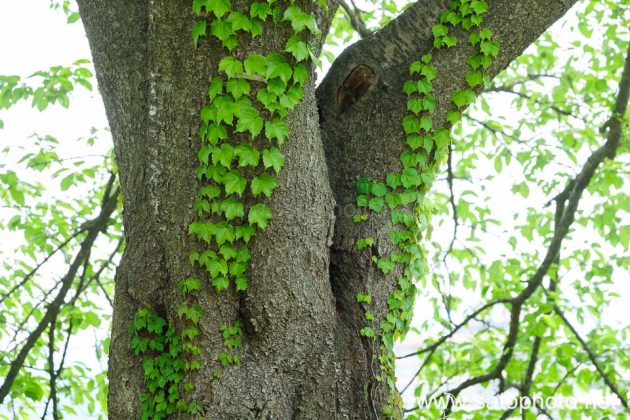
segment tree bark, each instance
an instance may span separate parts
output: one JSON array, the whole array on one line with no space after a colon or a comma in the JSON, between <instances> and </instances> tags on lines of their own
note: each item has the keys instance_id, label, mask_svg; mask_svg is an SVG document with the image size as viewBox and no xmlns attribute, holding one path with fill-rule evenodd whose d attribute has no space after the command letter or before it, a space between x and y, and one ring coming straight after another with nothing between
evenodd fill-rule
<instances>
[{"instance_id":1,"label":"tree bark","mask_svg":"<svg viewBox=\"0 0 630 420\"><path fill-rule=\"evenodd\" d=\"M208 285L199 299L204 312L197 341L202 349L202 368L191 377L196 387L194 398L203 404L205 419L288 418L377 418L388 391L374 382L379 367L372 360L376 344L359 336L364 314L354 299L356 292L371 292L377 309L376 326L386 313L386 298L396 285L395 277L382 277L370 263L370 253L386 254L391 252L389 215L385 212L361 227L353 223L356 181L361 175L380 180L399 166L398 157L405 142L400 122L405 112L402 84L406 80L408 65L431 47L431 29L448 0L429 0L416 3L385 29L349 48L337 61L316 93L313 81L305 86L304 99L288 118L291 136L281 149L287 160L269 204L273 213L272 224L249 243L252 256L247 293L216 292ZM189 0L158 1L78 0L113 137L123 195L126 248L117 275L109 371L109 416L114 419L137 419L143 384L142 359L131 352L128 328L138 307L149 304L160 309L170 321L177 323L178 281L192 275L205 276L189 265L188 253L202 246L187 234L199 185L195 177L197 164L199 111L207 101L206 90L220 60L227 52L205 37L197 50L192 43L193 16ZM492 72L494 76L575 2L571 0L550 2L541 0L492 1L485 21L503 47ZM463 85L468 49L465 44L434 55L439 74L435 84L438 97L438 119L443 120L452 90ZM220 367L217 356L224 348L219 326L240 320L244 323L242 365L227 368L219 380L211 374ZM359 63L373 68L376 78L363 97L339 114L336 90ZM263 38L241 44L234 53L239 57L282 49L284 34L267 27ZM325 14L312 2L304 2L303 9L315 12L323 35L310 41L320 47L337 4L330 0L330 14ZM370 235L377 240L374 248L356 252L355 240ZM233 2L235 7L248 8L249 2Z\"/></svg>"}]
</instances>

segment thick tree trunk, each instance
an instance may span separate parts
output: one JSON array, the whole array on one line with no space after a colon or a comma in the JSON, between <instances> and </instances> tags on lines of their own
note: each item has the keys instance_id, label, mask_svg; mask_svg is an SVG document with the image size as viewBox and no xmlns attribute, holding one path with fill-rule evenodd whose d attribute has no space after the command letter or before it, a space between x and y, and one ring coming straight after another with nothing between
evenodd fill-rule
<instances>
[{"instance_id":1,"label":"thick tree trunk","mask_svg":"<svg viewBox=\"0 0 630 420\"><path fill-rule=\"evenodd\" d=\"M405 110L402 89L409 63L423 54L431 43L431 27L448 0L428 0L411 7L395 24L347 50L318 90L320 116L313 82L305 86L304 99L288 118L291 136L281 149L287 160L269 204L274 214L269 228L257 235L250 245L252 256L247 293L217 292L206 286L199 301L204 311L197 340L202 350L202 368L191 377L196 387L194 398L203 404L206 419L375 418L386 397L386 387L374 385L379 366L372 361L374 343L360 337L363 314L353 298L356 292L371 292L378 308L376 324L385 315L387 295L393 290L396 278L379 276L370 263L370 252L386 253L391 250L387 234L390 228L387 213L373 219L364 233L353 223L356 178L363 175L378 179L399 166L398 157L404 143L400 122ZM194 21L190 0L159 1L79 0L81 14L89 39L115 145L124 202L125 252L117 274L109 373L110 384L109 411L111 419L137 419L144 378L142 359L131 352L128 328L138 307L149 304L160 309L170 321L177 323L178 281L192 275L205 276L189 265L188 251L202 247L188 235L188 226L195 218L193 206L199 184L195 177L197 164L199 111L207 101L207 86L226 50L207 38L195 50L191 32ZM492 74L504 67L570 6L573 1L492 1L487 23L504 48ZM442 118L453 88L461 85L466 71L466 46L436 56L440 77L437 85ZM376 82L364 97L341 114L335 99L339 85L358 63L371 67L376 72ZM238 320L244 324L242 365L227 368L219 380L211 374L220 367L217 356L224 348L219 326ZM261 39L241 45L235 52L241 59L247 54L281 49L287 37L269 27ZM367 233L378 240L372 251L355 252L354 241ZM320 28L328 28L332 16L317 12ZM301 6L306 10L321 10L310 0ZM249 2L233 2L235 7L248 7ZM322 43L325 29L320 38L311 40L317 46ZM335 223L333 192L338 208ZM330 1L331 13L337 2Z\"/></svg>"}]
</instances>

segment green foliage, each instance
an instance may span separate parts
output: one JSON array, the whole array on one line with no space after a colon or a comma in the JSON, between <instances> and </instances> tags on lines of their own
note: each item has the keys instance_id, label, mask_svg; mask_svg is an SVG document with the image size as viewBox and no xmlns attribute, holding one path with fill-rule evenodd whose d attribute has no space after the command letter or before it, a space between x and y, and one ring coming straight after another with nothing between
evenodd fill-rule
<instances>
[{"instance_id":1,"label":"green foliage","mask_svg":"<svg viewBox=\"0 0 630 420\"><path fill-rule=\"evenodd\" d=\"M131 348L136 355L143 355L143 364L145 379L145 383L148 393L143 393L140 397L142 419L164 419L178 412L185 412L189 414L197 414L200 408L197 404L186 404L180 397L180 385L185 379L185 373L199 368L199 364L184 359L184 340L192 340L198 332L196 328L189 328L185 329L182 336L177 334L172 326L154 310L146 308L139 308L128 331L132 334ZM180 312L180 316L192 317L198 320L198 315L190 315L190 311L187 307Z\"/></svg>"},{"instance_id":2,"label":"green foliage","mask_svg":"<svg viewBox=\"0 0 630 420\"><path fill-rule=\"evenodd\" d=\"M243 334L241 322L237 320L233 325L222 325L220 329L223 336L225 350L219 354L218 359L223 367L227 367L231 365L240 365L241 361L238 351L242 346L242 336Z\"/></svg>"},{"instance_id":3,"label":"green foliage","mask_svg":"<svg viewBox=\"0 0 630 420\"><path fill-rule=\"evenodd\" d=\"M87 66L88 60L76 60L71 67L55 66L46 71L37 71L29 77L41 79L41 85L36 87L31 86L23 82L20 77L15 75L7 76L0 75L0 110L7 109L23 100L31 99L32 106L43 112L48 106L58 103L67 109L70 102L69 95L74 89L75 85L78 84L92 91L92 84L90 80L93 76L92 72ZM5 124L0 119L0 130Z\"/></svg>"},{"instance_id":4,"label":"green foliage","mask_svg":"<svg viewBox=\"0 0 630 420\"><path fill-rule=\"evenodd\" d=\"M388 314L377 324L371 294L356 294L366 321L358 330L364 340L382 349L375 357L385 374L376 380L394 390L392 345L409 330L429 345L448 332L479 303L510 297L520 291L554 234L553 208L543 205L568 183L592 150L602 144L601 128L610 114L627 40L627 5L610 0L583 0L573 25L563 26L561 36L545 35L492 84L485 73L501 49L481 20L486 1L454 1L433 30L436 50L469 43L477 51L467 58L470 70L453 96L444 127L435 124L433 84L439 76L429 53L410 65L410 78L402 88L408 99L403 123L407 147L400 157L401 170L379 180L359 179L356 200L362 212L354 216L354 223L366 222L374 211L389 214L394 227L389 236L398 252L373 258L376 268L397 277L399 287L387 298ZM193 0L192 8L199 18L191 29L196 46L210 37L227 49L208 90L209 104L200 110L199 189L191 231L203 247L190 253L191 264L204 270L208 276L182 278L177 284L182 304L170 315L149 307L140 308L132 326L132 350L142 357L147 391L142 397L143 418L163 418L178 411L196 417L202 408L187 395L195 389L185 376L199 368L198 325L203 320L197 297L208 285L217 292L238 294L248 289L249 243L272 219L269 202L286 161L281 149L291 134L284 119L300 100L310 72L313 49L306 41L306 31L318 32L314 19L293 2L289 8L272 1L249 2L247 10L235 11L230 1ZM612 382L627 390L627 327L610 324L606 306L618 296L612 287L620 275L630 270L627 184L627 137L616 159L601 166L585 193L586 205L577 214L566 246L542 288L525 304L513 356L504 371L504 384L521 383L535 339L543 339L530 391L567 397L608 391L569 327L552 309L554 304L576 319L585 340ZM115 171L111 153L96 165L85 158L68 165L53 136L35 136L34 149L5 149L0 169L0 200L7 217L0 221L1 233L16 242L15 253L3 259L4 271L0 277L0 338L17 343L44 315L48 290L54 290L55 276L38 268L48 255L66 262L80 244L82 223L92 218L102 196L101 184L108 171ZM109 325L109 311L97 303L113 292L112 259L94 256L73 281L73 292L49 328L51 336L39 338L11 388L9 407L17 418L33 418L51 393L47 369L50 342L57 358L65 343L79 332L97 332ZM434 351L420 353L419 369L404 400L416 401L468 377L485 373L503 354L505 306L484 311ZM26 100L42 111L57 103L67 108L77 83L90 90L94 79L86 60L67 67L57 66L24 80L18 76L0 76L0 111ZM63 414L97 416L106 411L107 374L76 361L55 362ZM244 39L260 37L267 26L282 25L288 36L276 43L285 50L236 58L229 55ZM401 11L396 1L365 0L359 14L369 32L384 26ZM215 356L222 369L239 364L243 338L241 322L221 326L225 350ZM336 16L323 56L332 60L331 45L346 44L356 33L350 18L341 10ZM560 418L625 418L612 410L584 406L576 410L560 408L553 414ZM452 138L451 188L443 178L428 192L443 158ZM416 287L429 307L427 318L409 325ZM453 412L452 417L499 418L502 412L487 408ZM115 216L98 249L120 239L119 215ZM438 418L442 411L432 407L408 410L407 418ZM440 233L454 226L453 238L429 238L429 208ZM396 418L401 403L394 391L382 415ZM70 1L51 3L64 11L70 23L79 18ZM374 237L362 237L355 245L365 253L377 248ZM97 358L106 358L110 339L96 341ZM15 360L16 346L0 351L2 361ZM55 183L52 195L38 179L50 179ZM508 98L519 120L506 113ZM9 365L0 363L0 378L5 376ZM485 87L490 89L477 100L474 93ZM424 247L429 251L431 275L425 260ZM557 281L558 292L550 290L551 278ZM505 212L505 201L510 202L515 211ZM627 115L621 124L627 134ZM533 408L523 415L534 418Z\"/></svg>"},{"instance_id":5,"label":"green foliage","mask_svg":"<svg viewBox=\"0 0 630 420\"><path fill-rule=\"evenodd\" d=\"M429 212L424 196L432 185L437 168L447 154L447 147L450 142L449 127L436 127L433 120L436 100L432 93L431 81L437 77L437 69L431 65L433 50L410 65L410 79L405 85L404 91L408 96L407 109L410 113L402 118L402 125L407 136L408 149L401 154L402 171L398 173L389 173L386 183L372 182L364 178L359 180L357 186L357 205L377 213L383 211L386 199L395 229L389 234L399 253L384 258L371 257L377 266L384 274L391 274L399 264L402 268L403 277L399 282L399 288L388 299L388 315L380 326L381 350L380 365L385 378L381 378L390 389L390 398L383 411L398 418L403 403L396 391L393 348L394 342L404 337L409 329L416 289L413 279L422 279L428 269L424 253L417 245L427 234L428 223L419 223L428 220ZM485 1L452 0L448 10L442 13L439 23L433 27L434 49L448 48L456 45L457 39L449 34L449 27L461 26L468 31L478 28L482 22L482 15L488 9ZM491 41L491 31L482 29L484 38L478 54L491 61L498 54L498 43ZM452 101L455 108L463 108L474 102L475 94L471 89L453 92ZM473 68L467 76L469 84L483 78L483 73ZM377 333L372 327L363 327L360 332L363 337L375 338ZM356 242L359 250L373 244L364 238Z\"/></svg>"},{"instance_id":6,"label":"green foliage","mask_svg":"<svg viewBox=\"0 0 630 420\"><path fill-rule=\"evenodd\" d=\"M545 256L546 248L555 234L553 199L573 178L593 151L604 143L606 134L598 131L609 118L628 45L627 5L611 1L583 1L560 27L543 36L494 81L469 109L448 117L455 125L450 180L439 181L429 197L435 214L433 225L436 231L454 232L431 240L432 273L421 289L421 299L431 305L411 331L423 338L420 350L426 349L440 337L447 335L477 308L495 300L517 296ZM513 354L502 373L502 382L521 385L531 360L535 363L529 394L547 397L616 401L616 408L580 404L577 408L562 406L547 410L553 418L626 418L623 409L594 367L569 325L574 325L605 371L609 381L624 393L627 388L627 326L611 327L605 314L609 304L620 301L613 284L619 285L628 270L627 245L621 245L627 218L617 207L628 201L627 185L627 137L628 118L626 113L622 145L614 161L604 161L587 189L557 263L552 266L541 288L524 303ZM509 306L499 304L480 313L434 351L417 354L423 366L405 386L410 400L421 403L436 390L453 389L463 380L485 374L501 360L508 331ZM468 59L472 71L465 77L469 87L487 85L486 76L477 74L491 63L478 53ZM499 418L506 411L477 406L470 412L455 406L452 418ZM469 42L492 57L496 46L490 42L491 32L480 30L469 35ZM444 410L435 405L410 410L410 419L438 418ZM524 410L523 418L533 418L540 412L534 407ZM489 393L498 393L496 380L483 385ZM541 342L537 356L532 356L535 339ZM553 309L555 304L566 315L567 323ZM522 416L516 409L510 418ZM480 393L484 390L478 387L469 389Z\"/></svg>"},{"instance_id":7,"label":"green foliage","mask_svg":"<svg viewBox=\"0 0 630 420\"><path fill-rule=\"evenodd\" d=\"M26 338L31 337L33 342L24 365L17 373L3 406L0 418L9 418L4 415L13 411L13 418L28 418L39 417L51 393L50 371L53 375L60 412L72 414L74 410L99 419L106 410L107 382L106 373L100 366L90 363L93 357L99 360L107 357L110 339L103 336L102 330L108 327L112 312L107 300L113 295L113 270L121 245L121 226L117 215L111 220L106 220L106 235L100 235L93 246L93 253L80 259L81 267L75 275L65 278L63 270L77 255L104 197L103 185L115 170L112 153L95 149L94 144L107 138L104 133L94 130L85 137L72 142L49 135L34 134L23 144L3 143L0 160L0 235L3 239L0 279L0 348L0 377L6 380L11 364L25 345ZM69 68L54 67L48 72L39 72L23 84L18 76L2 77L3 81L10 80L2 92L3 109L9 109L21 100L37 97L31 104L37 110L70 103L79 76L92 83L87 61L81 60ZM95 337L88 355L72 355L78 336ZM58 309L51 310L51 301L60 293L59 288L64 282L69 285L65 300ZM39 333L33 330L41 323L45 329ZM72 148L72 156L64 148L64 144ZM78 67L84 68L87 72L77 72ZM50 363L51 352L55 358Z\"/></svg>"},{"instance_id":8,"label":"green foliage","mask_svg":"<svg viewBox=\"0 0 630 420\"><path fill-rule=\"evenodd\" d=\"M248 286L247 272L250 256L247 245L260 229L268 228L273 212L263 200L269 200L278 184L277 177L286 162L280 148L289 136L289 127L283 118L302 100L302 89L308 78L307 60L315 59L312 46L304 39L303 32L319 33L314 16L305 12L296 4L289 5L283 12L274 1L251 3L248 15L233 9L229 0L214 1L194 0L192 9L199 17L192 29L194 45L198 46L208 32L230 52L238 45L238 37L247 34L253 37L260 36L269 17L277 24L286 24L295 32L286 39L284 50L263 55L253 53L241 60L227 53L218 64L219 75L212 78L208 91L210 103L200 111L201 121L198 178L201 184L195 206L199 219L190 224L189 233L211 248L203 252L191 251L190 262L204 269L210 277L210 284L218 294L234 287L235 292L244 292ZM158 381L155 387L155 378L147 376L145 382L151 395L143 397L143 417L149 418L197 407L194 402L183 403L178 390L181 381ZM198 332L196 326L202 314L198 306L192 304L201 288L200 280L188 278L178 282L184 301L178 309L178 316L191 324L183 328L179 339L187 344L183 351L198 350L193 342ZM226 350L219 354L218 359L223 368L241 363L237 351L241 346L242 331L240 320L231 326L221 326ZM177 363L172 354L164 363ZM172 398L173 402L163 405L162 400ZM169 322L169 331L174 331L175 325ZM214 373L220 378L221 371Z\"/></svg>"}]
</instances>

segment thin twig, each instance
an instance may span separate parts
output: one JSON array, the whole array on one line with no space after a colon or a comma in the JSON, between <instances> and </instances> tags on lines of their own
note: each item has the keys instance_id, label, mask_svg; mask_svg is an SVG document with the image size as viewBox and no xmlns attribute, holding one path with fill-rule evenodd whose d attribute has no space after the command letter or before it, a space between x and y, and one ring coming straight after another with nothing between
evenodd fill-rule
<instances>
[{"instance_id":1,"label":"thin twig","mask_svg":"<svg viewBox=\"0 0 630 420\"><path fill-rule=\"evenodd\" d=\"M12 385L24 363L27 356L51 321L58 313L80 267L83 265L84 261L100 232L106 229L107 225L112 214L115 210L117 206L118 188L114 188L115 175L112 174L105 189L100 212L95 221L87 230L87 234L82 243L81 246L62 281L62 286L54 300L48 306L46 312L35 329L31 332L26 340L24 345L14 360L0 389L0 406L10 391Z\"/></svg>"},{"instance_id":2,"label":"thin twig","mask_svg":"<svg viewBox=\"0 0 630 420\"><path fill-rule=\"evenodd\" d=\"M372 31L368 30L361 16L361 12L356 6L352 0L352 5L348 4L348 2L344 0L340 0L340 5L348 17L351 25L360 36L361 38L365 38L371 35Z\"/></svg>"}]
</instances>

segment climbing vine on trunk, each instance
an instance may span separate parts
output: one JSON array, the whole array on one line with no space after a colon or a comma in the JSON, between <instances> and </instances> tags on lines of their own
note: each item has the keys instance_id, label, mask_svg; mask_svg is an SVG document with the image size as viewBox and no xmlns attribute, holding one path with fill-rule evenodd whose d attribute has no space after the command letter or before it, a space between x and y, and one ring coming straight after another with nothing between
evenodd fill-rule
<instances>
[{"instance_id":1,"label":"climbing vine on trunk","mask_svg":"<svg viewBox=\"0 0 630 420\"><path fill-rule=\"evenodd\" d=\"M208 273L211 285L218 294L232 288L241 293L249 287L247 273L251 256L248 244L259 230L267 229L273 213L266 203L277 186L277 178L286 160L280 148L289 136L289 128L284 119L303 98L303 85L308 81L310 63L316 59L313 47L307 39L306 33L320 34L314 15L304 12L293 0L286 7L275 0L251 3L248 13L233 9L230 0L194 0L193 12L199 17L192 30L195 46L206 34L219 41L227 53L218 64L219 75L212 78L208 90L209 105L203 107L200 114L201 123L199 133L201 144L198 154L197 178L201 185L194 205L198 218L190 224L189 233L206 245L207 249L190 251L190 264L203 268ZM166 320L153 308L140 308L130 330L135 335L131 345L137 354L144 353L145 383L149 392L142 395L142 418L162 418L176 412L199 413L203 409L198 403L181 399L180 383L186 392L194 389L192 382L184 381L185 373L199 369L200 363L196 359L202 351L194 342L199 332L197 326L203 314L195 299L203 284L202 279L190 277L179 282L182 300L177 311L181 333L177 334L173 320ZM255 38L262 35L265 25L288 35L283 50L262 54L250 54L242 60L229 54L239 46L239 38ZM242 323L238 321L221 327L225 348L217 357L224 368L240 364L239 349L242 345ZM220 378L221 370L213 373Z\"/></svg>"},{"instance_id":2,"label":"climbing vine on trunk","mask_svg":"<svg viewBox=\"0 0 630 420\"><path fill-rule=\"evenodd\" d=\"M218 75L212 78L208 90L209 104L201 109L199 162L197 177L201 185L194 205L198 218L190 224L189 233L206 245L207 249L190 251L190 264L201 267L208 273L211 285L218 294L230 288L242 293L247 291L250 254L248 243L260 229L267 229L273 213L266 203L277 186L276 178L285 163L281 145L291 136L285 118L303 98L303 86L310 74L309 65L316 60L313 47L304 36L304 32L319 33L315 17L304 11L292 0L285 8L274 0L252 3L247 14L233 9L229 0L198 0L193 3L193 11L199 17L192 30L195 46L208 34L229 52L218 63ZM401 171L390 173L385 180L360 179L357 184L357 206L365 211L355 216L356 224L368 220L370 213L389 208L393 228L389 237L399 251L383 258L371 257L383 274L390 274L398 264L402 267L397 289L387 299L389 313L379 326L373 326L369 295L357 294L357 300L366 306L365 318L369 325L361 329L361 335L370 339L380 338L378 361L382 374L375 379L389 388L389 402L381 408L383 415L401 417L402 402L395 388L394 342L404 337L409 327L415 295L415 281L427 273L424 250L420 244L428 229L429 212L425 197L447 152L450 127L461 119L459 110L474 102L476 89L488 80L484 73L500 50L490 30L481 27L488 6L484 0L453 0L433 29L434 49L451 48L459 40L448 32L458 26L470 33L469 41L479 52L468 59L471 69L465 76L469 89L453 92L453 109L448 113L446 126L434 127L432 116L437 104L431 83L437 76L430 52L410 65L410 78L404 86L408 113L402 120L408 146L400 156ZM199 413L203 409L197 402L184 400L181 393L194 390L194 383L185 380L186 373L201 368L197 358L202 351L194 342L199 332L197 326L203 314L195 299L203 284L202 279L190 277L178 282L182 299L177 311L180 323L164 319L155 308L140 308L130 329L135 336L130 344L137 354L144 354L145 383L148 392L141 396L143 418L163 418L176 412ZM250 54L242 59L230 54L239 44L239 38L261 36L265 25L272 26L280 33L287 33L284 49L266 54ZM217 357L224 368L240 364L239 349L242 345L243 333L241 321L221 327L225 348ZM356 241L360 250L374 242L370 237ZM220 378L221 370L213 373Z\"/></svg>"},{"instance_id":3,"label":"climbing vine on trunk","mask_svg":"<svg viewBox=\"0 0 630 420\"><path fill-rule=\"evenodd\" d=\"M492 31L482 27L483 15L489 8L485 0L454 0L441 15L437 24L432 29L434 38L432 50L410 65L410 78L404 85L404 91L407 95L407 113L402 120L407 146L400 156L401 171L389 173L385 180L370 180L364 177L357 182L357 206L364 211L353 218L357 224L368 220L370 212L379 212L388 207L394 229L389 232L390 239L398 250L383 258L373 256L372 260L384 274L391 274L398 265L402 266L397 289L387 298L388 312L386 318L377 326L373 326L374 316L370 310L371 296L359 293L355 299L366 306L365 319L369 324L359 332L365 337L373 339L380 337L380 353L377 360L384 375L375 378L380 382L385 382L389 390L388 404L382 407L383 415L401 417L402 401L396 390L394 343L405 337L412 319L416 291L415 280L424 278L428 271L424 250L422 244L429 232L430 209L425 199L427 193L436 177L441 162L447 157L450 140L450 128L461 119L460 111L475 101L475 91L490 80L485 73L499 52L499 44L492 39ZM454 47L458 41L457 37L451 34L458 26L469 34L468 43L478 47L478 52L468 58L470 70L465 76L469 88L453 92L452 108L447 115L445 126L435 126L432 116L436 108L436 99L433 95L432 81L437 77L437 69L431 65L433 50ZM375 244L372 237L358 239L356 246L360 249Z\"/></svg>"}]
</instances>

